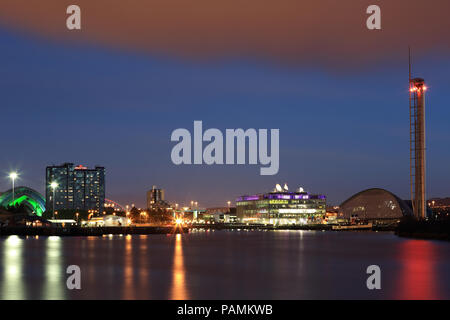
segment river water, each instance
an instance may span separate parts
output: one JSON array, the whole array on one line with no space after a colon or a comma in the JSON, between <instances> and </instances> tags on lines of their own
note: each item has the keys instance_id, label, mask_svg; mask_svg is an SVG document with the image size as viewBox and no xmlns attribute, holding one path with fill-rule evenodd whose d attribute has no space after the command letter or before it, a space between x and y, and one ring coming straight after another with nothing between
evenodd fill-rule
<instances>
[{"instance_id":1,"label":"river water","mask_svg":"<svg viewBox=\"0 0 450 320\"><path fill-rule=\"evenodd\" d=\"M450 299L450 242L443 242L400 238L391 233L371 232L274 231L198 231L180 235L120 235L97 237L26 237L11 236L0 238L0 299ZM67 277L66 268L70 265L78 265L81 271L81 290L68 290L66 283ZM381 269L381 290L368 290L366 283L368 276L366 270L369 265L378 265Z\"/></svg>"}]
</instances>

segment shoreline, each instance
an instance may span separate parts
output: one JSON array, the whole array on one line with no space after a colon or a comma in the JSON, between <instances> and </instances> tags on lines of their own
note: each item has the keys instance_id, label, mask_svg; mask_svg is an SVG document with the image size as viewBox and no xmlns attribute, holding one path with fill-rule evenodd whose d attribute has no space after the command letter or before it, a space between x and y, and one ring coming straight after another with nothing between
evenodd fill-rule
<instances>
[{"instance_id":1,"label":"shoreline","mask_svg":"<svg viewBox=\"0 0 450 320\"><path fill-rule=\"evenodd\" d=\"M184 233L188 230L185 228L170 226L147 226L137 227L133 226L123 227L80 227L76 226L68 227L32 227L13 226L9 227L0 227L0 236L18 235L19 236L100 236L112 234L134 234L138 235L155 234L173 234Z\"/></svg>"},{"instance_id":2,"label":"shoreline","mask_svg":"<svg viewBox=\"0 0 450 320\"><path fill-rule=\"evenodd\" d=\"M270 231L293 230L318 231L349 232L347 231L368 231L372 232L381 231L395 231L394 227L372 227L371 229L355 230L333 230L331 225L288 226L274 227L276 226L254 225L228 224L198 224L200 225L184 226L131 226L121 227L117 226L105 227L81 227L77 226L63 227L37 227L15 226L0 227L0 237L12 235L25 236L100 236L113 234L147 235L154 234L175 234L188 233L192 230L261 230Z\"/></svg>"},{"instance_id":3,"label":"shoreline","mask_svg":"<svg viewBox=\"0 0 450 320\"><path fill-rule=\"evenodd\" d=\"M405 225L392 226L374 226L369 229L349 229L333 230L331 225L319 225L285 226L233 224L232 224L195 224L197 225L183 226L128 226L122 227L118 226L100 227L82 227L78 226L60 227L38 227L16 226L7 226L0 227L0 237L12 235L23 236L85 236L124 235L140 235L163 234L180 234L198 230L231 230L278 231L298 230L313 231L350 232L393 232L397 236L403 238L430 240L450 241L450 235L445 232L434 230L424 229L409 225L405 229Z\"/></svg>"},{"instance_id":4,"label":"shoreline","mask_svg":"<svg viewBox=\"0 0 450 320\"><path fill-rule=\"evenodd\" d=\"M450 220L438 221L425 221L405 220L400 223L397 228L395 234L400 237L416 239L450 241Z\"/></svg>"},{"instance_id":5,"label":"shoreline","mask_svg":"<svg viewBox=\"0 0 450 320\"><path fill-rule=\"evenodd\" d=\"M450 241L450 235L446 234L439 233L435 233L415 232L400 232L396 231L395 233L398 237L411 239L422 240L431 240L446 241Z\"/></svg>"}]
</instances>

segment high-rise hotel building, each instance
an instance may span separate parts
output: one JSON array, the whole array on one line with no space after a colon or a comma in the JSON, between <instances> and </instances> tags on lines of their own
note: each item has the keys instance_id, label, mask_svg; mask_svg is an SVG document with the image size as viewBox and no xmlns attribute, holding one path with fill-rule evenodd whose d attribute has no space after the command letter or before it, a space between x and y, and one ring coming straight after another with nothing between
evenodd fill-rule
<instances>
[{"instance_id":1,"label":"high-rise hotel building","mask_svg":"<svg viewBox=\"0 0 450 320\"><path fill-rule=\"evenodd\" d=\"M237 217L238 221L245 223L283 225L311 224L320 223L326 214L326 197L323 195L313 195L306 192L301 188L296 192L289 192L287 186L284 188L277 184L277 188L272 192L264 194L239 197L236 201L237 213Z\"/></svg>"},{"instance_id":2,"label":"high-rise hotel building","mask_svg":"<svg viewBox=\"0 0 450 320\"><path fill-rule=\"evenodd\" d=\"M48 166L46 169L46 204L47 210L53 211L53 190L51 184L54 182L58 183L55 189L55 210L73 209L76 210L94 210L99 213L103 211L105 199L105 168L100 166L90 169L81 165L76 166L72 163L65 163L59 166Z\"/></svg>"}]
</instances>

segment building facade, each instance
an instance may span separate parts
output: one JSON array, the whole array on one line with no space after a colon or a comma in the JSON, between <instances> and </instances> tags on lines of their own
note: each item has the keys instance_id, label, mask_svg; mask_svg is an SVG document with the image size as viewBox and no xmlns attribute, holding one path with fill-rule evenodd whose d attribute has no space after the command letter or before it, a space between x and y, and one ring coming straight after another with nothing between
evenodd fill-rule
<instances>
[{"instance_id":1,"label":"building facade","mask_svg":"<svg viewBox=\"0 0 450 320\"><path fill-rule=\"evenodd\" d=\"M246 223L282 225L314 224L321 223L326 213L326 197L323 195L312 195L306 192L301 189L301 192L289 192L285 190L270 192L270 193L248 196L239 197L236 201L237 213L237 218L239 222Z\"/></svg>"},{"instance_id":2,"label":"building facade","mask_svg":"<svg viewBox=\"0 0 450 320\"><path fill-rule=\"evenodd\" d=\"M147 192L147 208L149 209L164 208L169 207L169 205L165 200L165 193L164 189L157 188L156 186L153 186L152 189Z\"/></svg>"},{"instance_id":3,"label":"building facade","mask_svg":"<svg viewBox=\"0 0 450 320\"><path fill-rule=\"evenodd\" d=\"M46 169L46 204L47 210L53 211L53 191L51 184L56 182L57 186L55 189L54 210L93 210L97 213L103 212L105 200L105 168L100 166L90 169L81 165L76 166L72 163L65 163L59 166L48 166Z\"/></svg>"},{"instance_id":4,"label":"building facade","mask_svg":"<svg viewBox=\"0 0 450 320\"><path fill-rule=\"evenodd\" d=\"M413 216L412 208L408 201L404 201L394 194L384 189L376 188L371 188L357 193L346 200L339 206L339 217L342 217L347 220L356 219L366 222L370 222L376 225L398 223L403 216Z\"/></svg>"}]
</instances>

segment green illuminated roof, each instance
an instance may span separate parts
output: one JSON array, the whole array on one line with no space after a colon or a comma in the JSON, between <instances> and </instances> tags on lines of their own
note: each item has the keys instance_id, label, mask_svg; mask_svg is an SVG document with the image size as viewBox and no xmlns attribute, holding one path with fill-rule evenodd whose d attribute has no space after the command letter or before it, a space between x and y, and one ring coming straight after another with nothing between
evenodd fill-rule
<instances>
[{"instance_id":1,"label":"green illuminated roof","mask_svg":"<svg viewBox=\"0 0 450 320\"><path fill-rule=\"evenodd\" d=\"M45 210L45 199L41 194L34 190L30 188L21 186L14 189L14 202L13 199L12 189L8 190L0 196L0 206L6 207L11 206L22 205L28 209L29 213L39 216L41 216Z\"/></svg>"}]
</instances>

